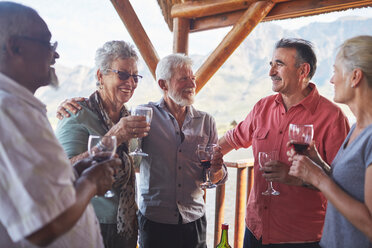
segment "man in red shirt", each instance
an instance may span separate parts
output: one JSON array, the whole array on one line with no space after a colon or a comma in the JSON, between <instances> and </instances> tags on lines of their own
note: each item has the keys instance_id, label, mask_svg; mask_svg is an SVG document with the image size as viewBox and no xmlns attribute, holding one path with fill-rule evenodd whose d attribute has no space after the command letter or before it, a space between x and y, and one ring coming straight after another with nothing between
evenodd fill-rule
<instances>
[{"instance_id":1,"label":"man in red shirt","mask_svg":"<svg viewBox=\"0 0 372 248\"><path fill-rule=\"evenodd\" d=\"M262 247L319 247L318 243L321 237L326 207L326 199L318 190L309 187L298 179L288 175L290 165L287 156L288 128L290 123L301 124L314 124L314 138L316 146L323 159L330 165L349 130L349 124L341 109L318 93L316 86L310 81L316 70L316 57L310 42L300 39L281 39L276 45L270 64L271 68L269 74L272 80L272 91L279 93L261 99L247 116L245 120L238 124L236 128L227 132L219 141L223 155L234 149L252 147L255 160L254 165L254 184L247 203L246 220L246 229L244 241L244 248ZM272 173L264 173L259 170L258 155L259 151L274 151L278 151L278 160L265 170ZM267 181L272 181L275 190L279 191L281 195L261 195L267 189Z\"/></svg>"}]
</instances>

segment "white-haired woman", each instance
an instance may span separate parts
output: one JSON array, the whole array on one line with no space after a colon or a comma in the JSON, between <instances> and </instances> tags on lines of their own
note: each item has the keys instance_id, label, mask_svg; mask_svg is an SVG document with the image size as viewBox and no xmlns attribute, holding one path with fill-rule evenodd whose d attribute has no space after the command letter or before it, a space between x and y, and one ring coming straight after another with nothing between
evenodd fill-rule
<instances>
[{"instance_id":1,"label":"white-haired woman","mask_svg":"<svg viewBox=\"0 0 372 248\"><path fill-rule=\"evenodd\" d=\"M307 156L296 154L293 149L289 153L292 164L289 174L298 177L322 191L328 201L324 230L319 246L330 248L355 247L362 248L372 247L372 126L372 36L358 36L345 41L340 48L334 64L334 74L331 80L335 90L334 102L347 104L357 119L332 163L332 170L328 174L317 165L329 166L320 158L312 143Z\"/></svg>"},{"instance_id":2,"label":"white-haired woman","mask_svg":"<svg viewBox=\"0 0 372 248\"><path fill-rule=\"evenodd\" d=\"M133 94L141 77L138 73L137 65L138 57L132 45L122 41L109 41L97 50L95 59L97 71L96 76L98 89L85 101L77 103L80 110L69 118L65 118L59 121L56 132L58 138L72 162L89 156L87 146L89 135L116 135L118 145L117 154L122 161L122 166L116 176L116 180L113 186L114 197L110 198L100 197L93 198L92 202L101 227L105 247L136 247L138 231L136 212L138 208L135 199L135 173L132 160L128 155L128 143L130 139L146 136L150 128L144 117L130 115L124 104L129 101Z\"/></svg>"}]
</instances>

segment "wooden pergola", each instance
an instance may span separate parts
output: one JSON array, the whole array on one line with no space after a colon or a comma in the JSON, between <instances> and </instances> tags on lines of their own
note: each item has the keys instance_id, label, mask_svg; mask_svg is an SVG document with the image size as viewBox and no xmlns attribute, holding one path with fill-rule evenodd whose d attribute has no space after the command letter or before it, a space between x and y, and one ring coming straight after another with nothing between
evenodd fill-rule
<instances>
[{"instance_id":1,"label":"wooden pergola","mask_svg":"<svg viewBox=\"0 0 372 248\"><path fill-rule=\"evenodd\" d=\"M230 26L233 26L221 42L198 69L195 74L197 82L197 93L202 88L224 63L235 50L260 22L308 16L350 9L366 7L372 7L372 0L246 0L157 0L165 20L170 30L173 34L173 52L188 54L189 33L196 32ZM156 50L146 33L129 0L111 0L112 3L140 52L154 78L156 66L159 60ZM249 195L253 180L251 163L228 163L228 167L237 168L237 186L235 220L234 247L241 247L244 231L245 195ZM214 244L216 243L220 235L219 227L223 219L224 199L224 185L217 187L216 196L216 210Z\"/></svg>"},{"instance_id":2,"label":"wooden pergola","mask_svg":"<svg viewBox=\"0 0 372 248\"><path fill-rule=\"evenodd\" d=\"M196 32L230 26L233 26L221 42L195 73L197 80L197 92L202 88L257 25L261 22L314 15L356 8L368 7L372 7L372 0L270 0L272 1L263 0L157 0L170 31L173 32L173 52L188 54L189 33ZM140 52L154 78L156 66L159 60L158 54L131 5L129 0L111 0L112 3Z\"/></svg>"}]
</instances>

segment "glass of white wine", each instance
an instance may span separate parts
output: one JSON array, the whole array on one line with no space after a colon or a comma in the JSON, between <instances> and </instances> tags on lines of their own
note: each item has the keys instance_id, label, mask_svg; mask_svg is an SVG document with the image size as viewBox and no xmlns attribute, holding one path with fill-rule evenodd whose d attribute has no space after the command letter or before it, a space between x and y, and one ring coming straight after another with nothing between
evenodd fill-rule
<instances>
[{"instance_id":1,"label":"glass of white wine","mask_svg":"<svg viewBox=\"0 0 372 248\"><path fill-rule=\"evenodd\" d=\"M116 151L117 145L117 141L116 136L105 136L91 135L89 136L88 145L88 152L90 156L93 160L97 162L101 162L114 158ZM108 190L105 194L104 196L108 198L113 197L114 193L110 190Z\"/></svg>"},{"instance_id":2,"label":"glass of white wine","mask_svg":"<svg viewBox=\"0 0 372 248\"><path fill-rule=\"evenodd\" d=\"M259 160L259 166L262 168L264 168L266 163L273 160L277 160L279 158L277 158L278 156L277 151L271 151L267 152L259 152L258 158ZM275 190L273 187L272 182L268 182L268 187L266 191L262 192L262 195L280 195L280 192Z\"/></svg>"},{"instance_id":3,"label":"glass of white wine","mask_svg":"<svg viewBox=\"0 0 372 248\"><path fill-rule=\"evenodd\" d=\"M134 116L144 116L146 117L146 121L149 125L151 123L153 111L152 108L139 105L131 109L131 115ZM141 146L141 138L137 138L137 146L133 152L129 153L129 155L134 156L148 156L148 154L142 151Z\"/></svg>"}]
</instances>

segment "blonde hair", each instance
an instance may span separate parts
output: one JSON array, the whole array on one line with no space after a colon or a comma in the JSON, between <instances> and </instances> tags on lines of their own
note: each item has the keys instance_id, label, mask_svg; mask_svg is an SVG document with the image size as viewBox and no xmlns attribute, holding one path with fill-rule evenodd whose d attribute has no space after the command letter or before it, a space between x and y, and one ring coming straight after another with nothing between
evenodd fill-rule
<instances>
[{"instance_id":1,"label":"blonde hair","mask_svg":"<svg viewBox=\"0 0 372 248\"><path fill-rule=\"evenodd\" d=\"M345 41L340 47L337 56L340 60L342 65L347 71L351 71L358 68L362 71L367 80L368 85L372 88L372 36L363 35L365 36L359 36L351 38Z\"/></svg>"}]
</instances>

